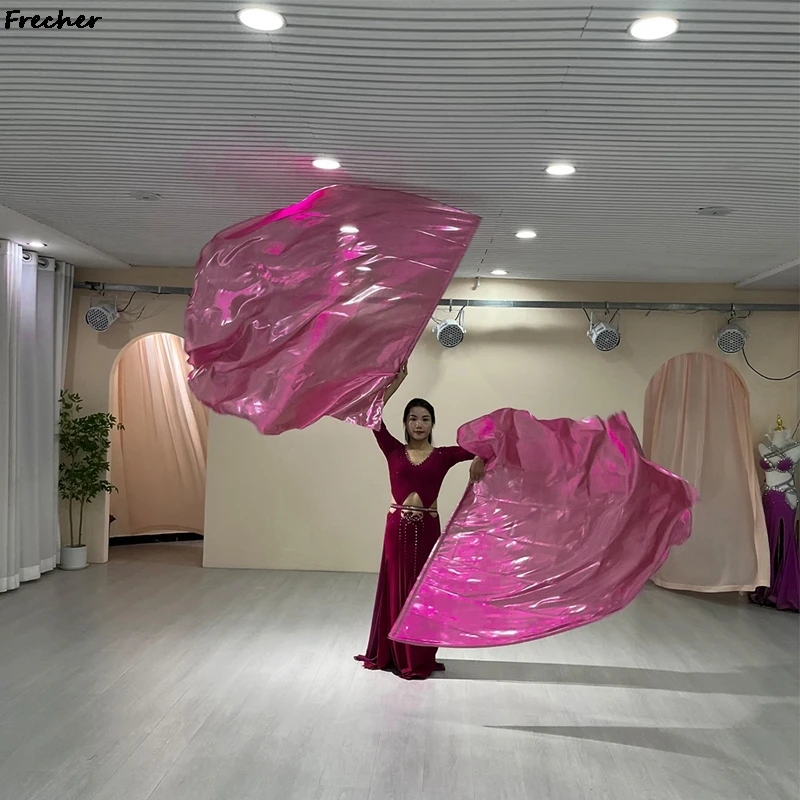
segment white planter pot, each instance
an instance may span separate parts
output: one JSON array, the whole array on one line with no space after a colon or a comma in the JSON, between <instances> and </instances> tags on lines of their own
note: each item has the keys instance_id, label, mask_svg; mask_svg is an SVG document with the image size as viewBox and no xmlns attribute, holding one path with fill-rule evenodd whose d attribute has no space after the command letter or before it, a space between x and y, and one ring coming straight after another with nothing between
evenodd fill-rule
<instances>
[{"instance_id":1,"label":"white planter pot","mask_svg":"<svg viewBox=\"0 0 800 800\"><path fill-rule=\"evenodd\" d=\"M74 547L67 546L61 547L61 557L60 568L64 570L80 570L88 567L87 550L87 545L83 545Z\"/></svg>"}]
</instances>

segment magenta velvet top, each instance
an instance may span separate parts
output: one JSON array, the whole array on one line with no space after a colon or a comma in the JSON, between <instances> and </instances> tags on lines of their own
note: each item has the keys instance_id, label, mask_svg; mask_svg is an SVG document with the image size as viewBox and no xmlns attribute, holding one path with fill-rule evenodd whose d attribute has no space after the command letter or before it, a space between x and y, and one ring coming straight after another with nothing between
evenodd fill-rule
<instances>
[{"instance_id":1,"label":"magenta velvet top","mask_svg":"<svg viewBox=\"0 0 800 800\"><path fill-rule=\"evenodd\" d=\"M423 462L415 465L410 461L405 445L393 437L382 421L380 429L374 432L377 441L386 458L389 469L392 496L396 504L403 504L413 494L418 494L424 507L432 508L436 502L446 474L456 464L471 460L475 457L460 446L442 447L435 448Z\"/></svg>"}]
</instances>

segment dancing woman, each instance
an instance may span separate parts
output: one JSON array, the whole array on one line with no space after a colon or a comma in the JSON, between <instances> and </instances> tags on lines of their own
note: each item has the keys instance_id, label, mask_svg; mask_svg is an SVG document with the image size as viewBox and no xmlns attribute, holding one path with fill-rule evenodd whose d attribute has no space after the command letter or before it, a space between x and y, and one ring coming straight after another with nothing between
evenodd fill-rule
<instances>
[{"instance_id":1,"label":"dancing woman","mask_svg":"<svg viewBox=\"0 0 800 800\"><path fill-rule=\"evenodd\" d=\"M392 498L386 525L382 557L370 636L366 654L355 658L368 669L393 671L404 679L425 679L435 671L443 670L445 666L435 660L437 648L408 645L390 640L388 636L421 570L441 533L437 501L444 478L450 469L458 463L471 460L470 482L478 482L484 477L485 463L459 446L438 448L433 446L432 433L436 420L434 407L423 399L413 399L406 407L403 417L405 444L393 438L383 423L375 436L388 464ZM385 392L384 403L394 395L408 375L404 364L399 374Z\"/></svg>"}]
</instances>

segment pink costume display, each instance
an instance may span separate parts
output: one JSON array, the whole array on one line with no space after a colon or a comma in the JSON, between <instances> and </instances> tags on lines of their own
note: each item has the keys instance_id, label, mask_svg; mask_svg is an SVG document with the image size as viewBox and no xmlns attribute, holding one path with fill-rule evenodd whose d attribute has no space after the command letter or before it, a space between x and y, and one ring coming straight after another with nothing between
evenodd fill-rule
<instances>
[{"instance_id":1,"label":"pink costume display","mask_svg":"<svg viewBox=\"0 0 800 800\"><path fill-rule=\"evenodd\" d=\"M249 419L264 435L304 428L326 415L375 429L380 423L383 390L412 351L453 276L480 222L480 218L422 197L397 191L357 186L334 186L319 190L298 204L233 226L217 234L201 251L193 293L185 315L185 341L193 371L188 382L198 399L216 412Z\"/></svg>"},{"instance_id":2,"label":"pink costume display","mask_svg":"<svg viewBox=\"0 0 800 800\"><path fill-rule=\"evenodd\" d=\"M794 476L795 463L786 455L785 449L796 447L796 442L792 441L784 450L770 443L767 458L760 458L760 465L764 470L780 473L783 480L776 486L766 487L762 496L771 554L771 578L769 587L761 587L751 594L751 600L757 604L782 610L800 611L800 548L798 544L798 530L796 522L796 511L798 492Z\"/></svg>"},{"instance_id":3,"label":"pink costume display","mask_svg":"<svg viewBox=\"0 0 800 800\"><path fill-rule=\"evenodd\" d=\"M429 558L390 636L398 642L435 647L488 647L525 642L585 625L614 613L630 603L665 560L670 548L687 540L691 530L691 508L698 496L690 484L644 459L638 438L623 413L605 420L538 420L525 411L504 409L465 425L459 430L458 445L489 463L486 479L468 491Z\"/></svg>"}]
</instances>

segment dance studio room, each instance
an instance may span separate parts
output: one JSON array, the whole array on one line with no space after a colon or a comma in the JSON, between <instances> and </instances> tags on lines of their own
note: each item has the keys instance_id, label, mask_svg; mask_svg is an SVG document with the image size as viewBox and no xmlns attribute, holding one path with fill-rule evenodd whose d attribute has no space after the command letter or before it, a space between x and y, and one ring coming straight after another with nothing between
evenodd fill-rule
<instances>
[{"instance_id":1,"label":"dance studio room","mask_svg":"<svg viewBox=\"0 0 800 800\"><path fill-rule=\"evenodd\" d=\"M800 45L799 0L168 0L82 0L64 8L33 0L1 11L0 59L0 800L781 800L800 797Z\"/></svg>"}]
</instances>

